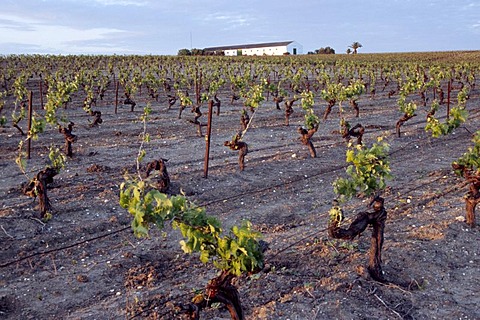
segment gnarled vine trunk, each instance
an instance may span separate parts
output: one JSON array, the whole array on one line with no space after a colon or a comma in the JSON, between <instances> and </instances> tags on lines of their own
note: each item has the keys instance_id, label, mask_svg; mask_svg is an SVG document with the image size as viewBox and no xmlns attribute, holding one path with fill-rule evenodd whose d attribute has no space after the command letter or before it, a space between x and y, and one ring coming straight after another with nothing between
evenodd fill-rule
<instances>
[{"instance_id":1,"label":"gnarled vine trunk","mask_svg":"<svg viewBox=\"0 0 480 320\"><path fill-rule=\"evenodd\" d=\"M194 304L190 310L190 320L196 320L200 319L200 311L214 303L221 303L225 305L229 312L232 320L245 320L244 315L239 296L238 290L232 283L235 277L235 276L223 270L220 275L209 282L205 291L205 293L198 296L194 299Z\"/></svg>"},{"instance_id":2,"label":"gnarled vine trunk","mask_svg":"<svg viewBox=\"0 0 480 320\"><path fill-rule=\"evenodd\" d=\"M96 111L90 110L89 114L93 117L93 121L90 125L90 127L95 127L102 123L103 123L103 119L101 117L101 111Z\"/></svg>"},{"instance_id":3,"label":"gnarled vine trunk","mask_svg":"<svg viewBox=\"0 0 480 320\"><path fill-rule=\"evenodd\" d=\"M168 109L166 110L170 110L172 106L176 103L177 99L177 97L173 95L168 94L167 96L168 100Z\"/></svg>"},{"instance_id":4,"label":"gnarled vine trunk","mask_svg":"<svg viewBox=\"0 0 480 320\"><path fill-rule=\"evenodd\" d=\"M19 118L14 118L12 122L12 126L18 130L23 137L25 134L21 127L18 125L20 121L25 117L21 116L17 117ZM25 108L27 103L27 101L21 101L20 103L22 108Z\"/></svg>"},{"instance_id":5,"label":"gnarled vine trunk","mask_svg":"<svg viewBox=\"0 0 480 320\"><path fill-rule=\"evenodd\" d=\"M236 95L238 94L232 93L230 103L233 105L235 101L239 100L240 98L240 96Z\"/></svg>"},{"instance_id":6,"label":"gnarled vine trunk","mask_svg":"<svg viewBox=\"0 0 480 320\"><path fill-rule=\"evenodd\" d=\"M245 157L248 152L248 146L246 142L240 141L241 137L241 134L237 134L233 137L232 141L225 141L223 145L228 147L232 150L239 151L239 158L238 162L239 162L240 171L243 171L245 167L244 160L245 162Z\"/></svg>"},{"instance_id":7,"label":"gnarled vine trunk","mask_svg":"<svg viewBox=\"0 0 480 320\"><path fill-rule=\"evenodd\" d=\"M439 104L442 105L446 102L445 101L444 98L445 100L444 92L442 88L438 88L438 96Z\"/></svg>"},{"instance_id":8,"label":"gnarled vine trunk","mask_svg":"<svg viewBox=\"0 0 480 320\"><path fill-rule=\"evenodd\" d=\"M281 103L284 99L284 97L278 95L278 91L277 91L272 94L274 96L273 101L275 102L276 108L277 110L281 110L280 105L280 101Z\"/></svg>"},{"instance_id":9,"label":"gnarled vine trunk","mask_svg":"<svg viewBox=\"0 0 480 320\"><path fill-rule=\"evenodd\" d=\"M134 110L135 105L136 107L136 102L131 99L129 94L125 93L126 99L124 100L124 104L126 105L130 105L131 107L131 112L135 111Z\"/></svg>"},{"instance_id":10,"label":"gnarled vine trunk","mask_svg":"<svg viewBox=\"0 0 480 320\"><path fill-rule=\"evenodd\" d=\"M241 128L242 131L246 130L248 126L248 124L250 120L250 118L248 114L247 110L243 109L242 112L240 120Z\"/></svg>"},{"instance_id":11,"label":"gnarled vine trunk","mask_svg":"<svg viewBox=\"0 0 480 320\"><path fill-rule=\"evenodd\" d=\"M216 115L219 116L220 114L221 102L220 98L219 100L216 93L214 96L213 108L214 107L218 108L216 110Z\"/></svg>"},{"instance_id":12,"label":"gnarled vine trunk","mask_svg":"<svg viewBox=\"0 0 480 320\"><path fill-rule=\"evenodd\" d=\"M313 128L308 130L301 127L298 128L297 131L301 136L301 142L308 147L309 151L310 154L312 158L316 158L316 150L311 140L312 137L318 129L318 125L317 125Z\"/></svg>"},{"instance_id":13,"label":"gnarled vine trunk","mask_svg":"<svg viewBox=\"0 0 480 320\"><path fill-rule=\"evenodd\" d=\"M384 198L376 196L369 205L373 206L373 211L369 212L360 212L355 219L347 229L340 228L340 221L334 220L329 221L328 230L330 236L339 239L352 240L366 229L369 224L373 226L369 256L368 270L370 275L373 279L381 282L385 282L381 266L381 254L384 238L384 230L387 213L384 207Z\"/></svg>"},{"instance_id":14,"label":"gnarled vine trunk","mask_svg":"<svg viewBox=\"0 0 480 320\"><path fill-rule=\"evenodd\" d=\"M475 209L477 205L480 201L480 194L478 193L475 195L468 194L465 198L466 206L466 222L470 227L474 228L476 225L476 220Z\"/></svg>"},{"instance_id":15,"label":"gnarled vine trunk","mask_svg":"<svg viewBox=\"0 0 480 320\"><path fill-rule=\"evenodd\" d=\"M197 120L203 115L200 109L200 106L196 105L198 106L193 106L191 112L195 114L194 120L189 120L189 121L197 126L197 134L200 138L201 137L203 136L201 127L204 126Z\"/></svg>"},{"instance_id":16,"label":"gnarled vine trunk","mask_svg":"<svg viewBox=\"0 0 480 320\"><path fill-rule=\"evenodd\" d=\"M37 173L36 177L23 187L23 194L36 198L38 196L39 200L39 204L40 218L44 218L47 212L51 210L51 204L47 194L47 185L53 182L53 177L59 173L55 168L48 167L43 170Z\"/></svg>"},{"instance_id":17,"label":"gnarled vine trunk","mask_svg":"<svg viewBox=\"0 0 480 320\"><path fill-rule=\"evenodd\" d=\"M328 101L328 104L323 117L324 120L327 120L328 117L331 112L332 109L336 102L336 100L334 99Z\"/></svg>"},{"instance_id":18,"label":"gnarled vine trunk","mask_svg":"<svg viewBox=\"0 0 480 320\"><path fill-rule=\"evenodd\" d=\"M158 180L156 186L159 191L163 193L167 192L170 186L170 179L166 166L167 159L160 158L159 160L155 160L147 164L146 171L146 177L149 177L151 172L154 171L158 171Z\"/></svg>"},{"instance_id":19,"label":"gnarled vine trunk","mask_svg":"<svg viewBox=\"0 0 480 320\"><path fill-rule=\"evenodd\" d=\"M289 119L290 117L293 113L294 112L293 107L294 102L298 100L298 99L293 98L295 99L285 100L284 105L285 103L285 126L289 126Z\"/></svg>"},{"instance_id":20,"label":"gnarled vine trunk","mask_svg":"<svg viewBox=\"0 0 480 320\"><path fill-rule=\"evenodd\" d=\"M351 99L349 102L350 106L355 110L355 117L359 118L359 107L358 103L355 99Z\"/></svg>"},{"instance_id":21,"label":"gnarled vine trunk","mask_svg":"<svg viewBox=\"0 0 480 320\"><path fill-rule=\"evenodd\" d=\"M72 147L72 143L76 141L76 135L72 134L74 123L70 122L67 127L63 127L59 126L59 133L63 133L65 140L65 153L68 157L72 157L73 156Z\"/></svg>"},{"instance_id":22,"label":"gnarled vine trunk","mask_svg":"<svg viewBox=\"0 0 480 320\"><path fill-rule=\"evenodd\" d=\"M360 124L356 124L354 127L350 128L348 122L346 122L343 127L342 132L342 136L348 143L352 136L357 138L357 144L361 145L364 132L364 127Z\"/></svg>"},{"instance_id":23,"label":"gnarled vine trunk","mask_svg":"<svg viewBox=\"0 0 480 320\"><path fill-rule=\"evenodd\" d=\"M466 223L472 228L476 226L476 217L475 210L478 203L480 203L480 174L474 172L466 166L454 163L452 166L454 170L460 170L463 176L469 184L469 190L465 196L466 212Z\"/></svg>"},{"instance_id":24,"label":"gnarled vine trunk","mask_svg":"<svg viewBox=\"0 0 480 320\"><path fill-rule=\"evenodd\" d=\"M407 121L417 115L415 114L410 114L406 113L397 121L396 126L396 131L399 138L401 135L400 129L403 124Z\"/></svg>"}]
</instances>

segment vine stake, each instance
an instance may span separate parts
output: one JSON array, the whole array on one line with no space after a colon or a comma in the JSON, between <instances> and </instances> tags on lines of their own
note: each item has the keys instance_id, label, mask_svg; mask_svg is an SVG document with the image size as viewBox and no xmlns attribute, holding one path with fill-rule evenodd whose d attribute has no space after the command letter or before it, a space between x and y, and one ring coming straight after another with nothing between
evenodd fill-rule
<instances>
[{"instance_id":1,"label":"vine stake","mask_svg":"<svg viewBox=\"0 0 480 320\"><path fill-rule=\"evenodd\" d=\"M118 99L119 85L119 81L116 82L115 93L115 114L117 114L118 104Z\"/></svg>"},{"instance_id":2,"label":"vine stake","mask_svg":"<svg viewBox=\"0 0 480 320\"><path fill-rule=\"evenodd\" d=\"M208 108L208 117L207 128L207 132L205 136L206 144L205 154L204 167L204 178L208 178L208 174L209 156L210 147L211 133L212 111L213 113L213 101L209 99Z\"/></svg>"},{"instance_id":3,"label":"vine stake","mask_svg":"<svg viewBox=\"0 0 480 320\"><path fill-rule=\"evenodd\" d=\"M43 80L42 78L39 82L39 86L40 100L40 104L42 110L44 108L43 95Z\"/></svg>"},{"instance_id":4,"label":"vine stake","mask_svg":"<svg viewBox=\"0 0 480 320\"><path fill-rule=\"evenodd\" d=\"M448 84L447 102L447 119L449 119L450 113L450 104L451 88L452 81L450 78Z\"/></svg>"},{"instance_id":5,"label":"vine stake","mask_svg":"<svg viewBox=\"0 0 480 320\"><path fill-rule=\"evenodd\" d=\"M33 111L32 102L33 92L31 91L29 92L28 109L28 128L29 136L27 140L27 158L30 159L31 159L31 139L30 135L32 122L32 117Z\"/></svg>"}]
</instances>

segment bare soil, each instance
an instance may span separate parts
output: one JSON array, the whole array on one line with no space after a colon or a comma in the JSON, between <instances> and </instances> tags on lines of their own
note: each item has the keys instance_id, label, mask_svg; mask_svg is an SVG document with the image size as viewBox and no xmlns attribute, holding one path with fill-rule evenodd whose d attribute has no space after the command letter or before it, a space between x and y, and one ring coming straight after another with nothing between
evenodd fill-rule
<instances>
[{"instance_id":1,"label":"bare soil","mask_svg":"<svg viewBox=\"0 0 480 320\"><path fill-rule=\"evenodd\" d=\"M341 136L337 106L312 138L318 158L310 158L307 147L301 144L296 128L303 123L303 113L297 102L289 126L284 126L284 110L277 110L273 101L266 101L258 111L244 139L249 144L245 170L240 172L237 161L238 154L223 145L240 129L241 102L230 105L226 92L218 96L222 101L221 115L213 115L212 140L208 178L203 177L205 139L197 136L196 127L187 121L195 116L186 110L178 121L178 104L168 111L166 98L152 102L153 111L147 130L153 140L145 146L148 161L165 157L174 193L182 192L222 221L226 229L248 218L270 245L265 257L266 268L258 274L238 279L238 287L247 319L480 319L480 229L469 229L463 221L465 183L452 172L451 163L465 152L480 121L479 90L471 92L467 105L470 119L451 135L434 139L424 132L426 110L420 108L415 117L404 124L400 138L395 135L395 124L402 115L398 110L395 96L388 100L387 89L372 100L366 95L359 99L360 117L354 119L354 110L346 106L346 118L354 126L358 121L366 128L363 140L369 146L381 135L391 144L390 159L393 176L385 196L388 215L383 253L383 270L389 285L373 281L366 271L370 231L351 242L329 239L326 230L329 208L334 197L332 181L345 174L345 143ZM130 106L119 106L118 114L114 113L113 99L99 102L95 110L102 110L103 123L98 127L89 128L90 117L82 110L80 96L64 111L70 121L75 122L73 156L48 190L53 207L53 217L45 224L36 219L36 202L21 193L20 185L27 180L14 163L21 134L13 127L0 127L0 319L174 319L175 303L185 304L215 276L215 269L180 251L178 230L152 230L150 239L137 239L131 234L129 214L119 206L119 188L125 170L134 171L142 127L138 120L146 100L138 99L136 110L130 113ZM63 146L63 137L56 128L48 128L38 141L33 141L28 170L30 178L45 166L49 145ZM367 208L367 199L359 198L345 204L345 215L350 218ZM202 312L202 319L229 319L228 313L221 305ZM317 97L316 114L322 115L327 105ZM206 123L207 108L203 105L201 122Z\"/></svg>"}]
</instances>

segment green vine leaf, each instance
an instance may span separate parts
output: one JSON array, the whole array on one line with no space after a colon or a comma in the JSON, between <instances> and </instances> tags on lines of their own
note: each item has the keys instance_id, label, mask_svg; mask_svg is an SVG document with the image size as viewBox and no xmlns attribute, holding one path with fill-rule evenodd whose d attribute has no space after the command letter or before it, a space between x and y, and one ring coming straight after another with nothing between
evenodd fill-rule
<instances>
[{"instance_id":1,"label":"green vine leaf","mask_svg":"<svg viewBox=\"0 0 480 320\"><path fill-rule=\"evenodd\" d=\"M389 146L386 142L380 143L375 143L372 147L368 148L362 145L350 146L346 153L346 162L352 164L347 167L346 172L349 177L347 178L340 177L333 182L334 192L340 196L339 200L344 201L351 199L354 195L362 194L369 196L385 188L386 186L386 180L392 178L389 165L388 156Z\"/></svg>"},{"instance_id":2,"label":"green vine leaf","mask_svg":"<svg viewBox=\"0 0 480 320\"><path fill-rule=\"evenodd\" d=\"M120 185L120 198L119 203L121 207L126 209L133 217L132 226L135 235L139 237L149 237L148 229L153 224L161 230L166 222L171 221L173 229L179 229L184 239L180 241L181 249L186 253L199 252L199 258L202 263L212 262L215 267L237 275L247 272L252 272L257 269L263 267L263 254L259 245L260 233L253 231L251 223L243 222L241 226L234 226L231 230L231 235L223 235L221 225L217 218L207 215L204 208L197 206L182 196L168 196L151 187L146 180L136 181L127 175L125 182Z\"/></svg>"},{"instance_id":3,"label":"green vine leaf","mask_svg":"<svg viewBox=\"0 0 480 320\"><path fill-rule=\"evenodd\" d=\"M49 154L48 155L51 165L51 167L57 171L57 173L61 171L60 170L64 168L66 163L66 155L59 150L61 149L51 146L49 150Z\"/></svg>"},{"instance_id":4,"label":"green vine leaf","mask_svg":"<svg viewBox=\"0 0 480 320\"><path fill-rule=\"evenodd\" d=\"M457 95L457 105L451 108L449 116L446 121L442 123L434 116L435 112L439 108L438 103L435 99L431 106L432 114L427 119L427 123L425 127L425 131L430 131L432 137L436 138L440 136L449 134L467 120L469 114L466 108L466 102L468 98L468 90L465 86Z\"/></svg>"},{"instance_id":5,"label":"green vine leaf","mask_svg":"<svg viewBox=\"0 0 480 320\"><path fill-rule=\"evenodd\" d=\"M455 173L460 176L463 174L463 170L460 168L464 167L473 172L477 174L480 170L480 129L475 134L472 140L473 146L469 147L467 152L464 153L457 161L453 162L454 169Z\"/></svg>"}]
</instances>

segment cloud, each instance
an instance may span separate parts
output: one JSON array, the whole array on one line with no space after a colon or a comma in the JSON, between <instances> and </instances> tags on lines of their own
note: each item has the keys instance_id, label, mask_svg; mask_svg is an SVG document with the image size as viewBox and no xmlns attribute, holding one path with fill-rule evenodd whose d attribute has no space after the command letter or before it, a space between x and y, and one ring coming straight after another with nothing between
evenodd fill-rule
<instances>
[{"instance_id":1,"label":"cloud","mask_svg":"<svg viewBox=\"0 0 480 320\"><path fill-rule=\"evenodd\" d=\"M84 29L47 23L41 20L29 19L19 16L0 14L0 46L5 47L35 47L39 53L52 53L57 54L68 53L113 53L119 51L125 51L125 48L118 48L108 43L108 40L130 35L127 31L113 28L90 28ZM102 41L106 42L103 45Z\"/></svg>"},{"instance_id":2,"label":"cloud","mask_svg":"<svg viewBox=\"0 0 480 320\"><path fill-rule=\"evenodd\" d=\"M462 7L463 10L469 10L474 9L478 7L480 7L480 4L479 3L471 2L467 4Z\"/></svg>"},{"instance_id":3,"label":"cloud","mask_svg":"<svg viewBox=\"0 0 480 320\"><path fill-rule=\"evenodd\" d=\"M150 3L148 1L140 0L93 0L93 2L97 3L104 6L134 6L141 7L146 6Z\"/></svg>"},{"instance_id":4,"label":"cloud","mask_svg":"<svg viewBox=\"0 0 480 320\"><path fill-rule=\"evenodd\" d=\"M212 14L208 14L203 20L204 23L211 24L215 25L219 23L223 30L229 30L237 28L249 26L253 23L254 19L245 15L237 14L214 13Z\"/></svg>"},{"instance_id":5,"label":"cloud","mask_svg":"<svg viewBox=\"0 0 480 320\"><path fill-rule=\"evenodd\" d=\"M480 31L480 21L477 22L471 25L471 28L475 31Z\"/></svg>"},{"instance_id":6,"label":"cloud","mask_svg":"<svg viewBox=\"0 0 480 320\"><path fill-rule=\"evenodd\" d=\"M0 14L0 28L10 29L20 31L33 31L34 29L29 24L24 21L20 21L12 19L9 19L5 17Z\"/></svg>"}]
</instances>

